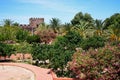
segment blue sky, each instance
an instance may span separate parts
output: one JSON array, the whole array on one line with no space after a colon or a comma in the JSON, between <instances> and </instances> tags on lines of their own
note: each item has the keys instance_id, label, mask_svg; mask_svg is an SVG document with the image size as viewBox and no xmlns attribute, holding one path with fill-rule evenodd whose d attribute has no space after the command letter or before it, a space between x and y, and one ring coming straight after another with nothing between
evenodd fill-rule
<instances>
[{"instance_id":1,"label":"blue sky","mask_svg":"<svg viewBox=\"0 0 120 80\"><path fill-rule=\"evenodd\" d=\"M95 19L100 19L104 20L105 18L109 17L115 13L120 13L120 0L0 0L0 21L2 21L4 19L10 19L16 22L23 24L28 24L30 16L31 17L40 17L45 18L45 22L48 23L51 18L58 18L60 19L62 23L69 22L72 20L76 13L80 12L92 14L90 15Z\"/></svg>"}]
</instances>

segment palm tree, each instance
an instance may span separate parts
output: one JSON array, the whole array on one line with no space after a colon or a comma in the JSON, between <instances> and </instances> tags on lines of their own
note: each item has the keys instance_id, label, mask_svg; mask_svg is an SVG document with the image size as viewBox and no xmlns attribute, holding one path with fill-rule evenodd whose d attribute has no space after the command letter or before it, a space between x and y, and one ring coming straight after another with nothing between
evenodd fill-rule
<instances>
[{"instance_id":1,"label":"palm tree","mask_svg":"<svg viewBox=\"0 0 120 80\"><path fill-rule=\"evenodd\" d=\"M64 35L69 31L70 31L70 30L72 26L70 23L65 23L65 25L64 23L60 29L63 36Z\"/></svg>"},{"instance_id":2,"label":"palm tree","mask_svg":"<svg viewBox=\"0 0 120 80\"><path fill-rule=\"evenodd\" d=\"M69 31L71 29L72 25L69 23L65 23L64 25L64 29L67 31Z\"/></svg>"},{"instance_id":3,"label":"palm tree","mask_svg":"<svg viewBox=\"0 0 120 80\"><path fill-rule=\"evenodd\" d=\"M109 39L112 41L120 41L120 25L116 24L113 24L113 26L112 24L110 28L108 28L108 34L109 32L108 36L109 34Z\"/></svg>"},{"instance_id":4,"label":"palm tree","mask_svg":"<svg viewBox=\"0 0 120 80\"><path fill-rule=\"evenodd\" d=\"M59 33L60 21L58 18L52 18L50 21L50 25L52 29L53 29L55 33Z\"/></svg>"},{"instance_id":5,"label":"palm tree","mask_svg":"<svg viewBox=\"0 0 120 80\"><path fill-rule=\"evenodd\" d=\"M85 38L89 35L87 34L92 34L90 33L91 31L91 26L90 28L89 23L83 21L79 21L79 24L77 24L71 28L71 30L75 30L75 31L79 32L82 37Z\"/></svg>"},{"instance_id":6,"label":"palm tree","mask_svg":"<svg viewBox=\"0 0 120 80\"><path fill-rule=\"evenodd\" d=\"M6 27L10 27L12 24L14 22L9 19L5 19L3 22L4 26Z\"/></svg>"},{"instance_id":7,"label":"palm tree","mask_svg":"<svg viewBox=\"0 0 120 80\"><path fill-rule=\"evenodd\" d=\"M98 20L96 19L94 24L94 28L92 29L96 30L94 32L95 35L101 36L103 33L104 26L104 22L101 21L103 20Z\"/></svg>"}]
</instances>

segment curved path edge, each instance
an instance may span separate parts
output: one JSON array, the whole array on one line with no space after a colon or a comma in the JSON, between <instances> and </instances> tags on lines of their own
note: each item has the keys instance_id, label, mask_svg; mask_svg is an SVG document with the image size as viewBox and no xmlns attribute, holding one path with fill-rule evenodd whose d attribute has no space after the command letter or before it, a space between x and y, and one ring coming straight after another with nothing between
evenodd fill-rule
<instances>
[{"instance_id":1,"label":"curved path edge","mask_svg":"<svg viewBox=\"0 0 120 80\"><path fill-rule=\"evenodd\" d=\"M35 80L53 80L52 75L50 73L51 70L49 69L42 68L28 64L20 63L0 63L0 65L4 65L8 66L6 65L11 66L16 66L21 67L27 69L31 71L35 74Z\"/></svg>"}]
</instances>

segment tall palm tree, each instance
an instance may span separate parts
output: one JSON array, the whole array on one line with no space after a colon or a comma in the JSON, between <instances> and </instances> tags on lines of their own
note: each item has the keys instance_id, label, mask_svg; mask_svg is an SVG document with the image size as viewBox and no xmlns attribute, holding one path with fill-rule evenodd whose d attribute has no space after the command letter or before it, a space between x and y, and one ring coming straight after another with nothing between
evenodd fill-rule
<instances>
[{"instance_id":1,"label":"tall palm tree","mask_svg":"<svg viewBox=\"0 0 120 80\"><path fill-rule=\"evenodd\" d=\"M61 24L59 19L57 18L52 18L50 21L50 25L52 29L53 29L55 33L59 33L60 24Z\"/></svg>"},{"instance_id":2,"label":"tall palm tree","mask_svg":"<svg viewBox=\"0 0 120 80\"><path fill-rule=\"evenodd\" d=\"M12 24L14 22L9 19L5 19L3 22L4 26L6 27L10 27Z\"/></svg>"},{"instance_id":3,"label":"tall palm tree","mask_svg":"<svg viewBox=\"0 0 120 80\"><path fill-rule=\"evenodd\" d=\"M101 21L103 20L100 20L96 19L94 24L94 28L92 29L96 30L94 32L95 35L101 36L103 33L104 26L104 22Z\"/></svg>"}]
</instances>

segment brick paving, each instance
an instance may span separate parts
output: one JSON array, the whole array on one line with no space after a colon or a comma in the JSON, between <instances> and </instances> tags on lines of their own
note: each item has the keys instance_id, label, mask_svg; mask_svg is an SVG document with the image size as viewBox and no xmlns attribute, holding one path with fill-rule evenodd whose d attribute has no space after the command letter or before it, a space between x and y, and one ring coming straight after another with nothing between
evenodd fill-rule
<instances>
[{"instance_id":1,"label":"brick paving","mask_svg":"<svg viewBox=\"0 0 120 80\"><path fill-rule=\"evenodd\" d=\"M53 80L52 75L49 73L50 72L50 69L40 68L41 67L33 66L34 65L24 64L24 63L0 63L0 65L4 65L4 66L18 66L18 67L22 67L22 68L28 69L28 70L32 71L35 74L35 80ZM2 80L0 76L0 80ZM12 74L9 72L9 74ZM7 77L7 76L4 76L4 77ZM7 72L6 72L7 73ZM17 74L17 73L16 74ZM0 75L1 76L1 75Z\"/></svg>"}]
</instances>

